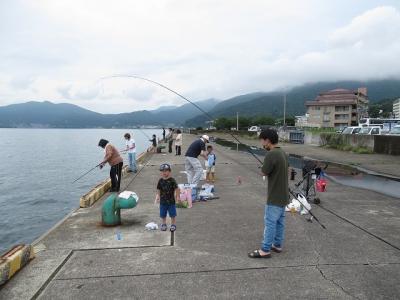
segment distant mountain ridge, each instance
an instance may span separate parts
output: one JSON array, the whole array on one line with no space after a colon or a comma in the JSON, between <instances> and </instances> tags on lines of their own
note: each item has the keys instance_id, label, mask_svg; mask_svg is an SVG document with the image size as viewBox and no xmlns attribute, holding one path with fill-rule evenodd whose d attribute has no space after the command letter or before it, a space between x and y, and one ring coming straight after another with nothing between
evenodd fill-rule
<instances>
[{"instance_id":1,"label":"distant mountain ridge","mask_svg":"<svg viewBox=\"0 0 400 300\"><path fill-rule=\"evenodd\" d=\"M57 104L47 101L41 102L32 101L24 103L11 105L0 107L0 127L10 128L30 128L34 127L45 128L124 128L135 127L144 125L171 126L181 126L188 118L192 118L198 114L198 109L189 103L178 107L174 106L161 107L153 111L137 111L129 113L113 114L103 114L91 111L72 104L64 103ZM201 108L208 111L216 105L217 100L212 99L196 102Z\"/></svg>"},{"instance_id":2,"label":"distant mountain ridge","mask_svg":"<svg viewBox=\"0 0 400 300\"><path fill-rule=\"evenodd\" d=\"M30 102L0 107L0 127L33 127L56 128L126 128L147 125L154 125L166 127L173 126L204 126L208 118L190 103L179 106L163 106L151 111L145 110L119 114L101 114L68 103L55 104L48 101L42 102ZM305 113L304 101L313 99L321 92L338 88L353 89L360 87L367 87L371 105L384 99L393 99L400 96L400 80L392 79L362 82L358 81L348 81L312 83L292 88L287 94L287 100L286 111L287 115L300 115ZM283 92L276 91L272 92L258 92L241 95L222 101L212 99L196 102L201 108L215 118L223 116L232 118L237 112L242 116L262 116L281 117L283 113Z\"/></svg>"},{"instance_id":3,"label":"distant mountain ridge","mask_svg":"<svg viewBox=\"0 0 400 300\"><path fill-rule=\"evenodd\" d=\"M368 91L368 97L371 104L375 103L384 99L390 99L400 97L400 80L394 79L386 79L388 80L360 81L349 81L327 82L312 83L301 86L295 87L286 92L286 115L303 115L306 111L304 104L306 100L313 100L321 92L339 88L351 89L355 90L359 87L367 87ZM209 113L213 118L222 117L235 117L237 112L242 116L259 116L261 115L275 117L283 117L283 104L284 92L273 91L275 92L256 93L248 94L225 100L216 105ZM186 126L204 126L207 117L200 115L186 121Z\"/></svg>"}]
</instances>

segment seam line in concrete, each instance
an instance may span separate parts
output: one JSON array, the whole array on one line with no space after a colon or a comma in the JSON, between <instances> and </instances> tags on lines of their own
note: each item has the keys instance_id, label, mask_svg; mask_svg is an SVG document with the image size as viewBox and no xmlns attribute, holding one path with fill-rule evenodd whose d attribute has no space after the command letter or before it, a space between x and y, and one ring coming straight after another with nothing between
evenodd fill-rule
<instances>
[{"instance_id":1,"label":"seam line in concrete","mask_svg":"<svg viewBox=\"0 0 400 300\"><path fill-rule=\"evenodd\" d=\"M397 246L388 241L369 231L365 229L346 218L341 216L333 211L321 205L317 205L317 207L319 207L324 210L334 215L344 221L350 224L368 234L385 243L395 249L400 251L400 247Z\"/></svg>"},{"instance_id":2,"label":"seam line in concrete","mask_svg":"<svg viewBox=\"0 0 400 300\"><path fill-rule=\"evenodd\" d=\"M70 251L66 257L61 263L51 274L40 288L36 292L31 299L32 300L33 300L37 299L40 295L46 288L49 284L54 278L61 269L67 262L71 257L72 256L74 251Z\"/></svg>"},{"instance_id":3,"label":"seam line in concrete","mask_svg":"<svg viewBox=\"0 0 400 300\"><path fill-rule=\"evenodd\" d=\"M133 274L110 275L102 276L90 276L82 277L60 278L53 279L57 281L78 280L90 279L113 278L134 277L149 276L172 275L194 274L207 273L218 273L225 272L244 271L259 270L297 268L315 268L318 266L314 264L308 265L300 265L278 266L269 266L259 267L239 268L223 269L209 270L188 271L172 272L149 273ZM392 264L396 265L400 264L400 263L381 263L377 264L365 263L358 264L319 264L319 266L369 266L392 265Z\"/></svg>"},{"instance_id":4,"label":"seam line in concrete","mask_svg":"<svg viewBox=\"0 0 400 300\"><path fill-rule=\"evenodd\" d=\"M41 286L31 299L32 300L33 300L37 299L46 288L53 279L56 280L61 280L56 278L55 277L63 267L69 260L73 255L76 252L81 252L101 250L109 250L130 249L136 249L151 248L155 248L170 247L174 245L172 244L173 245L153 246L149 246L127 247L104 248L82 249L73 249L69 252L67 256L60 264L51 274L47 279ZM171 233L171 243L172 241L172 237L173 233ZM51 250L58 250L56 249L48 249Z\"/></svg>"}]
</instances>

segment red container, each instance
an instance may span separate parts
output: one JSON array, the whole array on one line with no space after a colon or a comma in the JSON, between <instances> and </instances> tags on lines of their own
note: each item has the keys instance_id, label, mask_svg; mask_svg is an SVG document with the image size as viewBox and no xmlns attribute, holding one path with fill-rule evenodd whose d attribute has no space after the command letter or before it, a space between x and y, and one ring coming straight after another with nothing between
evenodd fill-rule
<instances>
[{"instance_id":1,"label":"red container","mask_svg":"<svg viewBox=\"0 0 400 300\"><path fill-rule=\"evenodd\" d=\"M317 179L316 182L316 188L318 192L325 192L326 190L327 185L327 181L324 179Z\"/></svg>"}]
</instances>

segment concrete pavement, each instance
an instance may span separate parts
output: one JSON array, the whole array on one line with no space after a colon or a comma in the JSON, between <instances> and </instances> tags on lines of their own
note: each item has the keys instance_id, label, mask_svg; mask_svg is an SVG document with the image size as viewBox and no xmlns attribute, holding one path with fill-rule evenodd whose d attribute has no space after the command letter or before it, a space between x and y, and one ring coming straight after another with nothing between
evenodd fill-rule
<instances>
[{"instance_id":1,"label":"concrete pavement","mask_svg":"<svg viewBox=\"0 0 400 300\"><path fill-rule=\"evenodd\" d=\"M397 299L400 294L400 237L399 200L372 192L343 186L330 182L326 193L320 194L322 206L314 206L314 212L326 226L326 230L300 216L288 214L286 218L286 242L283 253L274 255L271 259L251 259L246 256L249 251L259 248L263 230L263 213L265 201L266 185L260 176L256 161L249 155L216 145L217 171L216 193L221 199L193 204L193 209L178 209L177 230L172 245L170 232L145 231L144 226L147 222L158 221L158 209L153 203L156 184L159 177L158 167L161 162L173 163L173 176L180 182L184 182L183 158L168 154L154 154L133 182L127 177L122 185L130 183L128 189L136 192L141 200L135 209L122 211L123 224L112 229L99 226L101 201L91 208L77 210L40 242L42 250L34 260L0 291L0 299L29 299L33 297L40 299L152 299L156 298L177 299L192 298L235 299ZM185 135L184 149L194 137ZM239 175L242 180L241 184L236 183ZM119 231L121 240L115 237Z\"/></svg>"}]
</instances>

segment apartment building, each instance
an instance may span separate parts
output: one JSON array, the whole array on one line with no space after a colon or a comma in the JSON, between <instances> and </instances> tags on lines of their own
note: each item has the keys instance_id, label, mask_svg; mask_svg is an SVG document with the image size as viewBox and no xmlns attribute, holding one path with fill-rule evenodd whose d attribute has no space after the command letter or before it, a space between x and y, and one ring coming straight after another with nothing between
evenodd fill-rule
<instances>
[{"instance_id":1,"label":"apartment building","mask_svg":"<svg viewBox=\"0 0 400 300\"><path fill-rule=\"evenodd\" d=\"M396 100L393 103L393 110L394 118L399 119L400 119L400 98Z\"/></svg>"},{"instance_id":2,"label":"apartment building","mask_svg":"<svg viewBox=\"0 0 400 300\"><path fill-rule=\"evenodd\" d=\"M368 108L367 88L363 87L356 90L338 89L320 93L314 101L306 101L307 113L308 118L307 122L309 127L328 127L341 128L349 126L357 126L360 118L367 116Z\"/></svg>"}]
</instances>

